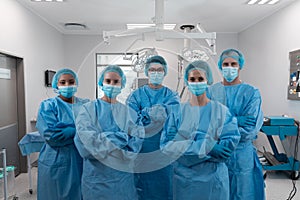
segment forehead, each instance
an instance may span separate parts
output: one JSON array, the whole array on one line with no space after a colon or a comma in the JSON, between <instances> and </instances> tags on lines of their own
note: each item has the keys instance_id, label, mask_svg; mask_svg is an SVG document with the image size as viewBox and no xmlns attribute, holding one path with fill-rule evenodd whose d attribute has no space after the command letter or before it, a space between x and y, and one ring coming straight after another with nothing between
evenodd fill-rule
<instances>
[{"instance_id":1,"label":"forehead","mask_svg":"<svg viewBox=\"0 0 300 200\"><path fill-rule=\"evenodd\" d=\"M64 80L75 79L72 74L62 74L59 79L60 80Z\"/></svg>"},{"instance_id":2,"label":"forehead","mask_svg":"<svg viewBox=\"0 0 300 200\"><path fill-rule=\"evenodd\" d=\"M223 62L224 63L238 63L238 61L231 57L228 57L224 59Z\"/></svg>"},{"instance_id":3,"label":"forehead","mask_svg":"<svg viewBox=\"0 0 300 200\"><path fill-rule=\"evenodd\" d=\"M190 71L188 76L191 77L206 77L206 73L204 71L195 69L195 70Z\"/></svg>"},{"instance_id":4,"label":"forehead","mask_svg":"<svg viewBox=\"0 0 300 200\"><path fill-rule=\"evenodd\" d=\"M105 72L104 79L121 79L120 75L118 73L114 72L107 72L106 74Z\"/></svg>"},{"instance_id":5,"label":"forehead","mask_svg":"<svg viewBox=\"0 0 300 200\"><path fill-rule=\"evenodd\" d=\"M163 66L159 63L151 63L149 67L149 68L158 69L159 68L163 68Z\"/></svg>"}]
</instances>

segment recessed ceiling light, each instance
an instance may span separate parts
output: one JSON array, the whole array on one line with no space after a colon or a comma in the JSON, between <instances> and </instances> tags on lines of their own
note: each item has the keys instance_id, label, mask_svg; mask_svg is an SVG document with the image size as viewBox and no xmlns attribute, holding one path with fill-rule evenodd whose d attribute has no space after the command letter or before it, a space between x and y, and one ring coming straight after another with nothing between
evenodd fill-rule
<instances>
[{"instance_id":1,"label":"recessed ceiling light","mask_svg":"<svg viewBox=\"0 0 300 200\"><path fill-rule=\"evenodd\" d=\"M144 28L155 27L155 24L127 24L127 29L131 29ZM173 30L175 28L176 24L164 24L164 29L169 30Z\"/></svg>"},{"instance_id":2,"label":"recessed ceiling light","mask_svg":"<svg viewBox=\"0 0 300 200\"><path fill-rule=\"evenodd\" d=\"M66 0L32 0L30 1L37 2L63 2Z\"/></svg>"},{"instance_id":3,"label":"recessed ceiling light","mask_svg":"<svg viewBox=\"0 0 300 200\"><path fill-rule=\"evenodd\" d=\"M259 2L257 3L261 5L266 3L270 0L260 0L262 1Z\"/></svg>"},{"instance_id":4,"label":"recessed ceiling light","mask_svg":"<svg viewBox=\"0 0 300 200\"><path fill-rule=\"evenodd\" d=\"M267 3L272 5L275 4L279 2L279 0L271 0L271 1Z\"/></svg>"},{"instance_id":5,"label":"recessed ceiling light","mask_svg":"<svg viewBox=\"0 0 300 200\"><path fill-rule=\"evenodd\" d=\"M87 28L85 24L77 23L65 23L64 26L66 29L71 30L85 30Z\"/></svg>"},{"instance_id":6,"label":"recessed ceiling light","mask_svg":"<svg viewBox=\"0 0 300 200\"><path fill-rule=\"evenodd\" d=\"M279 2L279 0L249 0L247 4L252 5L256 4L263 5L267 3L267 4L271 5L275 4Z\"/></svg>"},{"instance_id":7,"label":"recessed ceiling light","mask_svg":"<svg viewBox=\"0 0 300 200\"><path fill-rule=\"evenodd\" d=\"M247 4L251 5L255 4L258 0L250 0Z\"/></svg>"}]
</instances>

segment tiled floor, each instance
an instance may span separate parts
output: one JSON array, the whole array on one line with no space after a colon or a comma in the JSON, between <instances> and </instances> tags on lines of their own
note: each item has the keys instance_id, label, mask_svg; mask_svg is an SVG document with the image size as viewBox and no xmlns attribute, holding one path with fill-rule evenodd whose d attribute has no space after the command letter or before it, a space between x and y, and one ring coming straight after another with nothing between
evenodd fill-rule
<instances>
[{"instance_id":1,"label":"tiled floor","mask_svg":"<svg viewBox=\"0 0 300 200\"><path fill-rule=\"evenodd\" d=\"M288 174L283 172L273 172L271 171L267 173L266 184L266 194L267 200L284 200L288 199L290 191L292 190L293 186L292 180L290 179ZM28 187L28 175L26 174L20 174L16 179L16 185L17 197L19 197L19 200L35 200L36 198L36 188L37 172L37 168L32 168L33 192L33 195L29 194ZM294 200L299 200L300 198L300 180L298 180L294 182L296 182L296 186L298 190L298 191L293 199Z\"/></svg>"}]
</instances>

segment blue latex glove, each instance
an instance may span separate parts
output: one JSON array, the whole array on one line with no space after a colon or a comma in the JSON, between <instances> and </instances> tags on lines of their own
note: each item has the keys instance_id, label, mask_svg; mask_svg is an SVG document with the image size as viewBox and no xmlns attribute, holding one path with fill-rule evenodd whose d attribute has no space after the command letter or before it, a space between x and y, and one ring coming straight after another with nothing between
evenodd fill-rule
<instances>
[{"instance_id":1,"label":"blue latex glove","mask_svg":"<svg viewBox=\"0 0 300 200\"><path fill-rule=\"evenodd\" d=\"M67 127L63 129L62 130L55 133L51 136L51 139L60 141L65 140L71 138L75 136L76 130L74 127Z\"/></svg>"},{"instance_id":2,"label":"blue latex glove","mask_svg":"<svg viewBox=\"0 0 300 200\"><path fill-rule=\"evenodd\" d=\"M211 151L210 153L213 157L218 158L226 159L230 157L232 152L232 150L224 146L219 144L215 144L215 145Z\"/></svg>"},{"instance_id":3,"label":"blue latex glove","mask_svg":"<svg viewBox=\"0 0 300 200\"><path fill-rule=\"evenodd\" d=\"M253 116L237 116L238 126L255 126L256 124L256 118Z\"/></svg>"}]
</instances>

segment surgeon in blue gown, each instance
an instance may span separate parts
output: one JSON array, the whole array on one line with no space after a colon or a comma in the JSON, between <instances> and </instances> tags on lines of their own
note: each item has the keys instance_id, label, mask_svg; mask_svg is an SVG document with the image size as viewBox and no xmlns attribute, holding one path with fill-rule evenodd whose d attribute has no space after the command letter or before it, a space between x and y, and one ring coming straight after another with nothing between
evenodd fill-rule
<instances>
[{"instance_id":1,"label":"surgeon in blue gown","mask_svg":"<svg viewBox=\"0 0 300 200\"><path fill-rule=\"evenodd\" d=\"M184 80L190 93L190 98L188 102L181 104L181 112L179 116L172 115L167 119L165 131L162 133L161 142L161 148L167 155L178 158L174 166L173 193L174 200L220 200L229 200L229 180L228 169L225 163L238 144L240 137L236 118L232 116L227 108L218 102L209 100L206 95L206 88L213 83L212 71L206 62L198 60L191 63L186 67L184 74Z\"/></svg>"},{"instance_id":2,"label":"surgeon in blue gown","mask_svg":"<svg viewBox=\"0 0 300 200\"><path fill-rule=\"evenodd\" d=\"M145 153L145 154L153 152L160 151L159 147L161 134L166 119L169 114L179 111L179 104L180 100L178 94L167 87L162 85L163 80L167 73L167 64L165 60L162 56L156 55L151 57L146 61L145 70L145 74L149 79L149 84L143 86L134 91L127 99L127 105L137 113L139 121L142 121L145 128L145 139L142 148L141 153ZM136 185L139 197L140 200L172 200L172 165L168 165L162 168L145 171L142 173L136 173L135 176ZM158 152L157 157L151 160L154 162L160 163L156 159L160 160L160 156ZM144 160L145 165L151 165L150 160Z\"/></svg>"},{"instance_id":3,"label":"surgeon in blue gown","mask_svg":"<svg viewBox=\"0 0 300 200\"><path fill-rule=\"evenodd\" d=\"M86 104L82 107L76 121L77 133L74 140L80 154L83 158L82 192L84 200L89 200L93 199L102 200L112 199L117 200L133 200L137 199L136 189L134 185L134 176L133 172L134 164L134 160L140 151L144 135L144 128L135 123L136 117L133 119L125 105L117 101L117 97L125 86L126 82L126 76L118 65L108 65L102 72L98 81L98 84L104 92L104 96Z\"/></svg>"},{"instance_id":4,"label":"surgeon in blue gown","mask_svg":"<svg viewBox=\"0 0 300 200\"><path fill-rule=\"evenodd\" d=\"M81 106L89 100L80 98L74 96L77 90L78 84L79 84L77 74L69 69L62 69L57 71L52 81L52 87L58 94L58 96L43 101L40 106L36 126L39 132L45 138L45 143L40 152L38 162L38 167L37 200L51 200L55 199L66 200L82 200L81 189L82 160L74 144L73 139L76 132L74 115L76 116Z\"/></svg>"},{"instance_id":5,"label":"surgeon in blue gown","mask_svg":"<svg viewBox=\"0 0 300 200\"><path fill-rule=\"evenodd\" d=\"M263 123L263 115L261 107L262 101L260 93L258 89L240 80L239 75L244 65L244 57L241 52L235 49L226 49L220 56L218 64L223 76L223 81L212 85L208 90L208 96L210 99L218 101L227 106L233 116L237 117L239 129L241 136L240 142L227 164L228 164L230 179L230 199L235 200L261 200L265 199L264 184L262 168L257 155L256 149L253 145L253 140L255 140L260 129Z\"/></svg>"}]
</instances>

